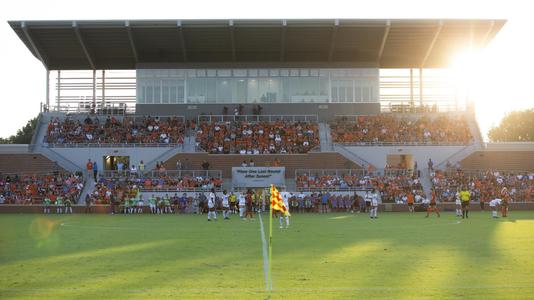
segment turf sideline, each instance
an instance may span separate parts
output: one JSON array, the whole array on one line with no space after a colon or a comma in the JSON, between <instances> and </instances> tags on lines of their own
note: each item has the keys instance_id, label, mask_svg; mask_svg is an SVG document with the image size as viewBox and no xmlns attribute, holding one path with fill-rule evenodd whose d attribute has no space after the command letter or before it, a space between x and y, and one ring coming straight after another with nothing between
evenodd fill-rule
<instances>
[{"instance_id":1,"label":"turf sideline","mask_svg":"<svg viewBox=\"0 0 534 300\"><path fill-rule=\"evenodd\" d=\"M269 288L268 267L268 255L267 244L265 236L264 225L263 226L262 216L261 212L258 214L260 222L260 230L262 243L263 261L263 266L265 278L266 291L267 290L268 292Z\"/></svg>"}]
</instances>

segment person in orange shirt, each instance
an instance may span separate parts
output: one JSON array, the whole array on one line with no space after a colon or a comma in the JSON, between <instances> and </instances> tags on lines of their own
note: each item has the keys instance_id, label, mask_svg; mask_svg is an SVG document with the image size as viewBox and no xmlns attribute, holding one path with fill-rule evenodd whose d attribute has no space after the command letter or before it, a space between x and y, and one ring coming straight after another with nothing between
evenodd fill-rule
<instances>
[{"instance_id":1,"label":"person in orange shirt","mask_svg":"<svg viewBox=\"0 0 534 300\"><path fill-rule=\"evenodd\" d=\"M429 205L427 209L427 213L426 218L428 218L430 213L434 211L437 215L439 219L440 216L439 209L438 210L436 199L436 194L434 189L432 189L431 198Z\"/></svg>"},{"instance_id":2,"label":"person in orange shirt","mask_svg":"<svg viewBox=\"0 0 534 300\"><path fill-rule=\"evenodd\" d=\"M414 197L413 193L409 192L407 196L407 202L409 210L409 212L413 213L414 211Z\"/></svg>"}]
</instances>

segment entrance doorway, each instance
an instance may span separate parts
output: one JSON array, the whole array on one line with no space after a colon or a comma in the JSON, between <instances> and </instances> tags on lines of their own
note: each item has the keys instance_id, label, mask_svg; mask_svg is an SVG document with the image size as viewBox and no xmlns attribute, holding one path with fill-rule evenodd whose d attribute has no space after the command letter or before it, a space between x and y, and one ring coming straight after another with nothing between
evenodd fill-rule
<instances>
[{"instance_id":1,"label":"entrance doorway","mask_svg":"<svg viewBox=\"0 0 534 300\"><path fill-rule=\"evenodd\" d=\"M129 156L104 156L103 158L103 162L104 170L108 171L113 170L117 170L117 166L119 162L123 164L123 170L125 170L129 168Z\"/></svg>"},{"instance_id":2,"label":"entrance doorway","mask_svg":"<svg viewBox=\"0 0 534 300\"><path fill-rule=\"evenodd\" d=\"M413 169L414 165L413 155L409 154L402 154L400 155L388 155L387 158L387 163L391 168L398 169Z\"/></svg>"}]
</instances>

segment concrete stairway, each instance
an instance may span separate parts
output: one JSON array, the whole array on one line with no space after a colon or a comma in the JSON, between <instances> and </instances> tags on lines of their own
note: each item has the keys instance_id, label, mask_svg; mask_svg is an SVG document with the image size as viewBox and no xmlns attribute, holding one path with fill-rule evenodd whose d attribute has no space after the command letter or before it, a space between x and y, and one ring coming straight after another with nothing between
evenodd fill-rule
<instances>
[{"instance_id":1,"label":"concrete stairway","mask_svg":"<svg viewBox=\"0 0 534 300\"><path fill-rule=\"evenodd\" d=\"M322 152L327 152L334 151L334 148L332 143L331 132L330 126L326 123L320 123L319 126L320 144L320 148Z\"/></svg>"}]
</instances>

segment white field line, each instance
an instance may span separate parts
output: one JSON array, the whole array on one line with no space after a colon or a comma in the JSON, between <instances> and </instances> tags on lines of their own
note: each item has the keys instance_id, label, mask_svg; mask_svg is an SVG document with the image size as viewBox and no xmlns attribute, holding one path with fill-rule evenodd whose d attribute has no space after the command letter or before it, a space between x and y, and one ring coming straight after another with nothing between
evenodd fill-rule
<instances>
[{"instance_id":1,"label":"white field line","mask_svg":"<svg viewBox=\"0 0 534 300\"><path fill-rule=\"evenodd\" d=\"M0 292L11 293L17 293L32 292L36 293L47 292L109 292L143 293L160 290L164 291L189 292L197 293L214 292L266 292L263 289L239 287L231 288L173 288L169 289L165 288L130 289L124 288L96 288L90 287L54 288L0 288ZM394 287L376 286L374 287L322 287L300 288L277 288L275 292L356 292L360 291L363 292L367 291L388 292L420 290L420 287ZM425 287L425 290L439 291L440 290L482 290L486 289L490 290L497 289L534 289L534 285L474 285L470 286L459 286Z\"/></svg>"},{"instance_id":2,"label":"white field line","mask_svg":"<svg viewBox=\"0 0 534 300\"><path fill-rule=\"evenodd\" d=\"M258 213L259 218L260 222L260 230L262 243L263 261L263 266L265 278L266 290L269 290L269 283L268 264L269 264L268 259L268 250L267 248L268 246L266 241L264 227L262 219L262 214Z\"/></svg>"}]
</instances>

